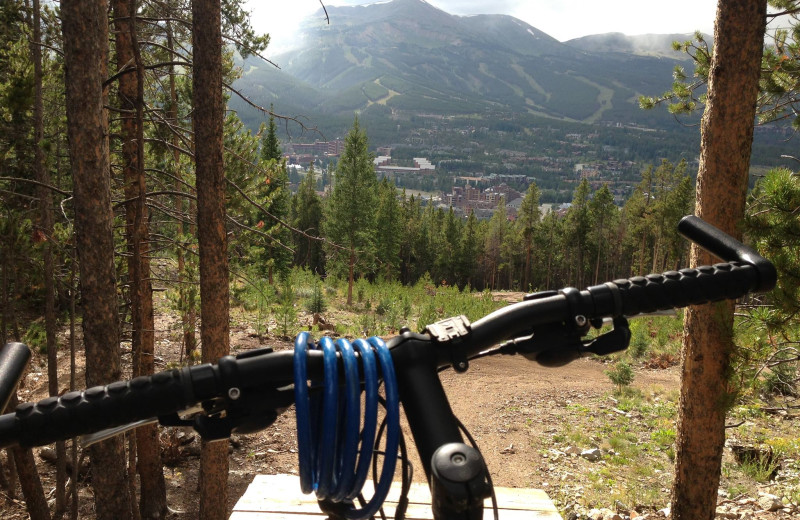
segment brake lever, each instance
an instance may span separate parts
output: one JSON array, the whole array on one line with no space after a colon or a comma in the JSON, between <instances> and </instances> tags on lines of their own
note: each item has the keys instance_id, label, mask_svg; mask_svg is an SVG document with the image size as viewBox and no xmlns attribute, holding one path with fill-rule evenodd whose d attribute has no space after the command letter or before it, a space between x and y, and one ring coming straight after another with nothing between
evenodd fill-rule
<instances>
[{"instance_id":1,"label":"brake lever","mask_svg":"<svg viewBox=\"0 0 800 520\"><path fill-rule=\"evenodd\" d=\"M598 355L606 355L627 349L630 343L631 334L628 321L625 317L621 316L613 318L613 329L599 336L584 344L584 351L590 353Z\"/></svg>"},{"instance_id":2,"label":"brake lever","mask_svg":"<svg viewBox=\"0 0 800 520\"><path fill-rule=\"evenodd\" d=\"M138 421L117 427L103 430L90 434L79 436L79 443L81 448L85 448L113 437L147 424L153 424L158 422L158 418L150 418Z\"/></svg>"},{"instance_id":3,"label":"brake lever","mask_svg":"<svg viewBox=\"0 0 800 520\"><path fill-rule=\"evenodd\" d=\"M199 405L187 409L182 412L159 417L153 417L137 421L123 425L80 436L79 441L82 448L84 448L139 427L144 425L158 423L164 426L192 426L193 423L192 418L202 413L204 409Z\"/></svg>"},{"instance_id":4,"label":"brake lever","mask_svg":"<svg viewBox=\"0 0 800 520\"><path fill-rule=\"evenodd\" d=\"M557 367L565 365L577 359L583 355L583 349L582 334L573 330L563 324L554 324L549 326L537 328L531 335L510 340L500 345L498 352L505 354L519 354L527 359L549 367Z\"/></svg>"},{"instance_id":5,"label":"brake lever","mask_svg":"<svg viewBox=\"0 0 800 520\"><path fill-rule=\"evenodd\" d=\"M511 340L501 345L499 349L499 353L512 354L519 353L526 358L547 367L558 367L563 366L588 354L603 355L624 350L630 345L631 333L627 318L619 316L613 319L613 329L587 341L582 338L586 333L585 327L573 327L562 323L539 328L531 335Z\"/></svg>"}]
</instances>

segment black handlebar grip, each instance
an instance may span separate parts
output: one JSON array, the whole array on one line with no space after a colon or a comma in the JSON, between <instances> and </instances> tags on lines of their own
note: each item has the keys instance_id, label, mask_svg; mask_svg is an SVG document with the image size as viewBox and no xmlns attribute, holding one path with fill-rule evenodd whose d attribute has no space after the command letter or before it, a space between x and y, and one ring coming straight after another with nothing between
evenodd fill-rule
<instances>
[{"instance_id":1,"label":"black handlebar grip","mask_svg":"<svg viewBox=\"0 0 800 520\"><path fill-rule=\"evenodd\" d=\"M726 262L740 262L752 265L756 268L759 279L752 291L756 292L765 292L774 288L777 280L777 273L774 265L751 248L747 246L725 233L695 216L690 215L685 217L678 223L678 231L685 237L715 256Z\"/></svg>"},{"instance_id":2,"label":"black handlebar grip","mask_svg":"<svg viewBox=\"0 0 800 520\"><path fill-rule=\"evenodd\" d=\"M50 397L36 403L25 403L18 406L14 414L8 414L0 417L0 447L18 444L23 447L39 446L83 434L93 433L106 429L183 410L194 403L193 393L187 377L187 369L176 369L156 374L87 389L83 391L70 392L60 397Z\"/></svg>"},{"instance_id":3,"label":"black handlebar grip","mask_svg":"<svg viewBox=\"0 0 800 520\"><path fill-rule=\"evenodd\" d=\"M750 264L738 262L732 262L681 270L617 280L601 285L591 287L587 289L594 303L596 316L629 316L730 299L735 299L755 290L759 282L759 274L756 267Z\"/></svg>"},{"instance_id":4,"label":"black handlebar grip","mask_svg":"<svg viewBox=\"0 0 800 520\"><path fill-rule=\"evenodd\" d=\"M13 394L20 379L31 356L30 350L26 345L21 343L12 342L6 344L0 351L0 414L4 411Z\"/></svg>"}]
</instances>

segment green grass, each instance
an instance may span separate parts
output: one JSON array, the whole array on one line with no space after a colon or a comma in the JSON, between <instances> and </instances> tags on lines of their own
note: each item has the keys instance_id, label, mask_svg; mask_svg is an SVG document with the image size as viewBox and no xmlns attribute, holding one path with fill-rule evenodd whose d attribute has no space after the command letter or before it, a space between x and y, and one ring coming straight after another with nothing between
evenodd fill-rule
<instances>
[{"instance_id":1,"label":"green grass","mask_svg":"<svg viewBox=\"0 0 800 520\"><path fill-rule=\"evenodd\" d=\"M675 441L676 437L676 433L674 429L670 428L661 428L651 433L650 438L659 446L665 449L672 447Z\"/></svg>"},{"instance_id":2,"label":"green grass","mask_svg":"<svg viewBox=\"0 0 800 520\"><path fill-rule=\"evenodd\" d=\"M621 392L613 394L615 399L613 407L625 411L627 415L615 413L598 413L597 407L584 403L566 405L567 412L574 420L566 422L551 438L556 449L565 449L569 444L585 448L595 443L604 449L602 464L577 461L581 472L580 480L586 484L580 502L583 507L613 507L616 500L628 505L645 506L649 508L661 508L667 505L669 493L662 490L671 488L672 480L671 469L674 463L675 425L678 393L655 387L644 389L627 387Z\"/></svg>"},{"instance_id":3,"label":"green grass","mask_svg":"<svg viewBox=\"0 0 800 520\"><path fill-rule=\"evenodd\" d=\"M683 330L683 314L679 312L674 316L655 316L632 319L630 323L631 337L630 345L624 356L634 363L644 363L660 365L670 365L676 363L680 358L680 353Z\"/></svg>"},{"instance_id":4,"label":"green grass","mask_svg":"<svg viewBox=\"0 0 800 520\"><path fill-rule=\"evenodd\" d=\"M763 456L744 461L739 464L739 469L744 475L758 483L765 483L770 481L774 473L779 466L779 462L771 460L769 456Z\"/></svg>"},{"instance_id":5,"label":"green grass","mask_svg":"<svg viewBox=\"0 0 800 520\"><path fill-rule=\"evenodd\" d=\"M293 303L298 314L298 322L293 324L288 301L276 306L281 289L272 287L256 273L251 273L245 278L237 280L232 284L233 305L248 313L256 314L253 320L259 333L277 327L282 331L292 325L297 333L304 327L299 311L318 312L322 309L327 318L335 323L338 333L351 337L362 337L368 334L386 336L396 334L403 326L420 332L428 325L445 318L464 314L472 322L503 306L504 302L495 302L489 292L462 291L457 287L435 285L429 277L424 277L414 286L406 287L397 282L356 280L353 290L353 306L346 306L347 281L331 276L324 279L306 270L295 268L288 274L288 286L293 291L294 297ZM286 330L289 336L293 335L292 330Z\"/></svg>"}]
</instances>

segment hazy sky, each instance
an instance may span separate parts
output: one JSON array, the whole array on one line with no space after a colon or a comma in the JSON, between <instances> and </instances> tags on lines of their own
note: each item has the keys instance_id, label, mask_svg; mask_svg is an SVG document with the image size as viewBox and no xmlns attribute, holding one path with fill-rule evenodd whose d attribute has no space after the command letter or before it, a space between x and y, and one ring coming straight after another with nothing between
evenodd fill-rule
<instances>
[{"instance_id":1,"label":"hazy sky","mask_svg":"<svg viewBox=\"0 0 800 520\"><path fill-rule=\"evenodd\" d=\"M662 34L675 33L690 33L698 29L709 34L713 33L713 24L717 0L671 0L667 2L658 2L650 0L572 0L563 1L547 0L428 0L428 3L452 14L462 15L481 14L507 14L520 19L561 41L581 36L610 32L621 32L632 35L650 33ZM252 14L252 24L257 31L271 33L275 47L279 47L282 40L291 36L299 21L321 9L320 0L249 0L248 6ZM377 2L361 0L323 0L326 6L369 4ZM334 17L330 24L337 23Z\"/></svg>"}]
</instances>

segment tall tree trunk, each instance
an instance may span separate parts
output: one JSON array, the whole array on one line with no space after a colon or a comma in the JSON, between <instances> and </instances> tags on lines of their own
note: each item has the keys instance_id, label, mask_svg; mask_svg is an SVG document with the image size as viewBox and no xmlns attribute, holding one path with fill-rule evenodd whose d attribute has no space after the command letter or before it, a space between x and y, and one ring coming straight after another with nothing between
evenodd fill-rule
<instances>
[{"instance_id":1,"label":"tall tree trunk","mask_svg":"<svg viewBox=\"0 0 800 520\"><path fill-rule=\"evenodd\" d=\"M70 358L70 382L69 387L71 392L77 390L76 374L77 370L76 347L76 295L77 291L76 268L76 263L77 253L73 247L71 252L72 258L70 274L70 334L69 338ZM78 488L79 462L77 444L78 446L77 438L72 438L70 454L72 466L71 479L71 488L72 492L70 504L70 516L71 520L78 520Z\"/></svg>"},{"instance_id":2,"label":"tall tree trunk","mask_svg":"<svg viewBox=\"0 0 800 520\"><path fill-rule=\"evenodd\" d=\"M86 357L86 385L91 386L102 385L121 379L118 308L114 262L113 217L111 201L108 132L108 119L104 108L106 100L103 84L107 77L108 43L107 3L103 0L88 2L76 0L62 0L61 11L66 79L66 108L70 157L74 183L75 228L83 304L83 326ZM98 520L131 519L131 499L128 486L123 439L116 437L90 447L96 510Z\"/></svg>"},{"instance_id":3,"label":"tall tree trunk","mask_svg":"<svg viewBox=\"0 0 800 520\"><path fill-rule=\"evenodd\" d=\"M708 98L701 126L701 149L697 195L697 215L733 236L742 236L738 226L744 215L752 138L766 18L766 0L720 0L717 7L713 54L708 85ZM672 520L710 520L714 518L725 434L725 416L731 397L727 378L733 346L733 302L691 307L686 315L683 345L683 362L676 458L676 472L672 490ZM692 265L712 263L714 258L693 245L691 257Z\"/></svg>"},{"instance_id":4,"label":"tall tree trunk","mask_svg":"<svg viewBox=\"0 0 800 520\"><path fill-rule=\"evenodd\" d=\"M31 520L51 520L50 512L35 463L34 455L31 449L25 449L16 447L11 450L15 462L15 466L19 481L26 504L27 510Z\"/></svg>"},{"instance_id":5,"label":"tall tree trunk","mask_svg":"<svg viewBox=\"0 0 800 520\"><path fill-rule=\"evenodd\" d=\"M1 251L3 260L2 284L3 300L3 309L2 332L2 338L3 346L8 340L9 334L14 341L21 341L21 336L18 324L15 301L10 294L14 284L13 280L17 280L16 271L16 262L15 247L4 247L5 251ZM13 230L16 224L12 224L8 228ZM8 330L10 325L11 331Z\"/></svg>"},{"instance_id":6,"label":"tall tree trunk","mask_svg":"<svg viewBox=\"0 0 800 520\"><path fill-rule=\"evenodd\" d=\"M229 353L229 277L225 212L225 182L223 164L223 118L225 109L222 94L222 52L220 0L192 0L192 24L194 59L193 74L193 120L195 143L200 283L202 360L210 363ZM222 520L226 517L227 503L228 442L203 442L201 453L200 476L200 519L205 520Z\"/></svg>"},{"instance_id":7,"label":"tall tree trunk","mask_svg":"<svg viewBox=\"0 0 800 520\"><path fill-rule=\"evenodd\" d=\"M50 520L50 511L47 502L35 463L34 455L31 449L24 449L18 446L11 449L13 455L14 463L28 511L31 520ZM14 392L7 408L12 411L19 403L16 392Z\"/></svg>"},{"instance_id":8,"label":"tall tree trunk","mask_svg":"<svg viewBox=\"0 0 800 520\"><path fill-rule=\"evenodd\" d=\"M118 69L130 71L120 76L118 92L119 103L122 110L121 123L123 172L125 184L126 212L126 226L129 256L128 264L132 326L133 377L152 374L154 370L154 331L153 294L150 276L148 215L145 200L146 188L144 164L143 107L144 71L138 45L135 18L137 0L114 0L115 37ZM139 513L143 519L165 518L167 512L166 487L161 460L157 426L153 424L136 428L135 443L131 442L131 452L135 445L136 467L140 476L140 494ZM135 459L132 452L130 458Z\"/></svg>"},{"instance_id":9,"label":"tall tree trunk","mask_svg":"<svg viewBox=\"0 0 800 520\"><path fill-rule=\"evenodd\" d=\"M33 0L32 13L33 39L31 43L31 50L34 68L34 99L33 112L34 134L34 176L41 184L36 188L40 206L40 227L45 239L42 243L43 273L45 288L45 322L49 395L54 396L59 394L57 356L54 264L52 242L54 221L51 192L44 186L50 185L50 177L45 165L44 156L41 146L43 140L44 126L42 88L42 65L40 4L39 0ZM57 441L56 448L55 518L61 518L66 508L66 450L64 441Z\"/></svg>"},{"instance_id":10,"label":"tall tree trunk","mask_svg":"<svg viewBox=\"0 0 800 520\"><path fill-rule=\"evenodd\" d=\"M192 277L188 276L184 248L186 244L184 240L184 226L182 218L186 211L190 214L195 213L190 199L186 210L183 197L179 195L175 199L175 208L180 216L177 220L177 234L179 242L176 252L178 267L178 282L181 320L183 337L182 346L188 360L191 360L197 347L196 332L196 299L190 296L194 290ZM187 187L180 164L180 142L177 132L180 127L178 119L178 99L175 78L176 74L174 65L169 64L169 84L170 102L167 112L167 120L174 129L172 133L172 149L176 192L182 192ZM174 55L174 43L171 22L166 21L167 45L170 55ZM190 235L194 235L194 229L190 226Z\"/></svg>"},{"instance_id":11,"label":"tall tree trunk","mask_svg":"<svg viewBox=\"0 0 800 520\"><path fill-rule=\"evenodd\" d=\"M9 472L9 476L8 489L10 498L15 499L17 498L16 490L18 482L18 477L17 473L16 464L14 460L13 448L7 448L6 451L8 468Z\"/></svg>"},{"instance_id":12,"label":"tall tree trunk","mask_svg":"<svg viewBox=\"0 0 800 520\"><path fill-rule=\"evenodd\" d=\"M354 248L351 246L348 263L348 284L347 303L348 307L352 305L352 296L354 281L354 277L355 255Z\"/></svg>"},{"instance_id":13,"label":"tall tree trunk","mask_svg":"<svg viewBox=\"0 0 800 520\"><path fill-rule=\"evenodd\" d=\"M5 345L8 339L8 331L7 327L8 319L9 299L8 268L7 255L2 254L3 260L0 264L0 270L3 272L0 275L0 291L2 294L2 316L0 316L0 344Z\"/></svg>"},{"instance_id":14,"label":"tall tree trunk","mask_svg":"<svg viewBox=\"0 0 800 520\"><path fill-rule=\"evenodd\" d=\"M530 292L530 276L532 253L532 237L526 237L526 254L524 272L523 286L522 290L525 292Z\"/></svg>"}]
</instances>

